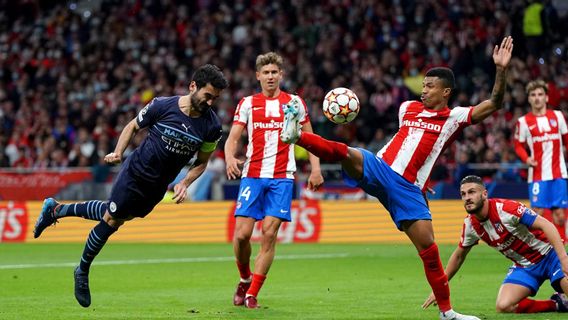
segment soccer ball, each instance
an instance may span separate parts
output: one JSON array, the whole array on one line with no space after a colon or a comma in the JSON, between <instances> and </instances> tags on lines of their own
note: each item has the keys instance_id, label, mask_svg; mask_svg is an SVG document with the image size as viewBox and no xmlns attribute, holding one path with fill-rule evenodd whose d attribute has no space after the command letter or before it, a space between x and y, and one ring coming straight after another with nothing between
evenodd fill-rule
<instances>
[{"instance_id":1,"label":"soccer ball","mask_svg":"<svg viewBox=\"0 0 568 320\"><path fill-rule=\"evenodd\" d=\"M353 91L347 88L340 87L333 89L326 94L323 103L323 113L329 120L337 124L345 124L351 122L358 115L360 108L359 100Z\"/></svg>"}]
</instances>

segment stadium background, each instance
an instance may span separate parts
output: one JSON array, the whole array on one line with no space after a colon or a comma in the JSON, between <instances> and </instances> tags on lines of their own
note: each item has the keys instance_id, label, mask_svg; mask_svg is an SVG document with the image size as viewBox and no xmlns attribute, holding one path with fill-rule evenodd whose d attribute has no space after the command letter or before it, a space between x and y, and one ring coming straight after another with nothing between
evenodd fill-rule
<instances>
[{"instance_id":1,"label":"stadium background","mask_svg":"<svg viewBox=\"0 0 568 320\"><path fill-rule=\"evenodd\" d=\"M514 57L509 72L505 108L479 126L471 127L439 159L432 176L433 199L457 199L457 181L469 173L479 174L487 181L491 195L526 199L526 170L513 153L512 134L516 118L529 111L524 87L528 81L539 78L548 82L551 107L568 110L568 4L564 1L421 1L403 0L381 1L133 1L0 1L0 201L0 241L28 241L40 205L37 201L51 195L63 200L106 199L117 169L102 164L102 157L112 150L123 126L154 96L186 94L189 78L196 66L210 62L222 67L231 84L214 107L222 120L226 138L237 100L258 90L253 61L258 54L272 50L285 56L284 89L301 95L308 103L314 129L322 136L378 151L397 128L397 106L404 100L418 98L423 73L431 66L447 66L455 70L457 85L451 105L473 105L490 96L494 72L490 52L505 34L515 37ZM326 186L320 193L306 192L307 154L298 148L299 171L294 206L299 222L283 228L280 241L361 242L403 241L383 208L360 191L344 186L337 165L323 164ZM112 240L119 241L221 242L230 240L232 203L239 183L225 181L222 142L204 177L190 189L192 203L183 206L161 205L145 222L135 221ZM361 113L351 125L335 126L321 114L321 99L328 90L339 85L354 89L362 103ZM431 201L439 241L455 242L463 215L458 201ZM88 223L72 219L45 234L45 241L82 241ZM144 134L138 134L128 150L137 147Z\"/></svg>"}]
</instances>

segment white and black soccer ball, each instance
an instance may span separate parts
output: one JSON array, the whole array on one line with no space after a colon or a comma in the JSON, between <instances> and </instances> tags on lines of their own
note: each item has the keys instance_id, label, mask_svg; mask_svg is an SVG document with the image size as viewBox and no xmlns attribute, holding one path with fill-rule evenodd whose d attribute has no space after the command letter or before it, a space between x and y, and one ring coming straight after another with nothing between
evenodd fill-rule
<instances>
[{"instance_id":1,"label":"white and black soccer ball","mask_svg":"<svg viewBox=\"0 0 568 320\"><path fill-rule=\"evenodd\" d=\"M340 87L333 89L326 94L323 103L323 113L329 120L337 124L345 124L351 122L358 115L360 108L359 100L353 91L347 88Z\"/></svg>"}]
</instances>

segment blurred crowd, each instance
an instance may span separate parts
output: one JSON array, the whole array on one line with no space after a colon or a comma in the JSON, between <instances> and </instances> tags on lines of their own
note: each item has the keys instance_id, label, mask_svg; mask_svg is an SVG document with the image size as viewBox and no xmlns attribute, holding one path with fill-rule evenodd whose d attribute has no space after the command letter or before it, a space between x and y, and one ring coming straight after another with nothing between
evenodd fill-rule
<instances>
[{"instance_id":1,"label":"blurred crowd","mask_svg":"<svg viewBox=\"0 0 568 320\"><path fill-rule=\"evenodd\" d=\"M455 71L457 84L451 105L474 105L490 96L495 69L491 56L493 48L506 34L514 37L514 57L509 72L505 108L479 126L469 128L441 158L433 174L433 180L454 180L469 172L468 163L517 163L511 140L516 118L530 110L524 88L527 82L539 78L549 83L550 106L568 111L568 1L488 0L330 0L326 1L202 0L195 1L153 0L56 1L52 0L0 1L0 166L34 168L89 166L100 164L104 155L112 150L122 128L154 96L186 94L193 69L205 63L214 63L223 69L231 84L214 106L228 133L235 106L242 97L258 91L253 62L258 54L275 50L286 59L284 89L301 95L309 105L314 130L324 136L377 151L398 128L397 111L401 101L419 98L422 78L427 68L446 65ZM339 86L353 88L361 102L361 113L352 125L338 126L326 120L321 111L321 100L329 89ZM502 179L520 179L518 169L513 166L503 169L486 169L482 175ZM130 148L139 143L144 135L137 135Z\"/></svg>"}]
</instances>

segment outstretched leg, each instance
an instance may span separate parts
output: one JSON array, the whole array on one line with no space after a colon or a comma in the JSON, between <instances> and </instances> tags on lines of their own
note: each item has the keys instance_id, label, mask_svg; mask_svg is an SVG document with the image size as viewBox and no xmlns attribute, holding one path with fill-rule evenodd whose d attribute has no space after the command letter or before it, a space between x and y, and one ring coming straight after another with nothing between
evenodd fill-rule
<instances>
[{"instance_id":1,"label":"outstretched leg","mask_svg":"<svg viewBox=\"0 0 568 320\"><path fill-rule=\"evenodd\" d=\"M106 212L107 206L106 202L95 200L78 203L66 204L61 204L51 197L44 200L41 212L35 225L34 232L34 238L38 238L47 227L56 223L59 218L70 216L77 216L96 221L100 221L103 217L104 213Z\"/></svg>"}]
</instances>

